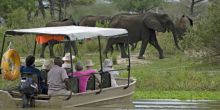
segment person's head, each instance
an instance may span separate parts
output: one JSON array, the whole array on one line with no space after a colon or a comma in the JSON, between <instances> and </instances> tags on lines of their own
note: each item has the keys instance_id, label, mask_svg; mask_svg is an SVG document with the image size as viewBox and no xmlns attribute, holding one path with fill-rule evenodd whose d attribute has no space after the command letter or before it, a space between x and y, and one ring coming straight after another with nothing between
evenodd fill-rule
<instances>
[{"instance_id":1,"label":"person's head","mask_svg":"<svg viewBox=\"0 0 220 110\"><path fill-rule=\"evenodd\" d=\"M111 59L105 59L103 65L105 67L112 67L113 64Z\"/></svg>"},{"instance_id":2,"label":"person's head","mask_svg":"<svg viewBox=\"0 0 220 110\"><path fill-rule=\"evenodd\" d=\"M93 67L94 66L94 62L93 64L92 60L86 60L86 65L85 65L87 69Z\"/></svg>"},{"instance_id":3,"label":"person's head","mask_svg":"<svg viewBox=\"0 0 220 110\"><path fill-rule=\"evenodd\" d=\"M82 63L78 61L75 66L76 71L80 71L83 70L83 64Z\"/></svg>"},{"instance_id":4,"label":"person's head","mask_svg":"<svg viewBox=\"0 0 220 110\"><path fill-rule=\"evenodd\" d=\"M66 53L64 57L61 59L65 62L70 62L71 60L71 58L70 53ZM72 54L72 61L75 57L74 54L73 56Z\"/></svg>"},{"instance_id":5,"label":"person's head","mask_svg":"<svg viewBox=\"0 0 220 110\"><path fill-rule=\"evenodd\" d=\"M59 57L55 57L54 60L54 65L57 65L61 67L63 63L63 60Z\"/></svg>"},{"instance_id":6,"label":"person's head","mask_svg":"<svg viewBox=\"0 0 220 110\"><path fill-rule=\"evenodd\" d=\"M35 61L35 57L32 55L28 55L30 56L27 56L25 60L26 66L32 66L33 65Z\"/></svg>"},{"instance_id":7,"label":"person's head","mask_svg":"<svg viewBox=\"0 0 220 110\"><path fill-rule=\"evenodd\" d=\"M50 70L53 63L54 62L50 59L46 60L44 60L42 67L42 69L46 70Z\"/></svg>"}]
</instances>

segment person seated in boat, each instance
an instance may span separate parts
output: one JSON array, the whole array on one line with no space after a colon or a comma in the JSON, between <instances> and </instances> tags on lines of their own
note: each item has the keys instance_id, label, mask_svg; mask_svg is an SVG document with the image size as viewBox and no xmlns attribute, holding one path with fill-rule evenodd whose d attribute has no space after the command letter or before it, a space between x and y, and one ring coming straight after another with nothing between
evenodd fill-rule
<instances>
[{"instance_id":1,"label":"person seated in boat","mask_svg":"<svg viewBox=\"0 0 220 110\"><path fill-rule=\"evenodd\" d=\"M38 86L39 92L44 94L47 93L47 87L44 85L47 85L43 82L45 82L45 79L43 79L41 72L39 69L35 68L34 64L35 62L35 57L32 55L30 55L26 57L25 61L25 65L20 67L21 76L24 74L36 74L38 78L38 84L39 84Z\"/></svg>"},{"instance_id":2,"label":"person seated in boat","mask_svg":"<svg viewBox=\"0 0 220 110\"><path fill-rule=\"evenodd\" d=\"M105 59L103 63L103 72L109 71L111 78L111 86L113 87L117 87L118 85L115 79L117 75L118 77L119 73L119 72L115 70L114 71L113 64L113 63L111 59Z\"/></svg>"},{"instance_id":3,"label":"person seated in boat","mask_svg":"<svg viewBox=\"0 0 220 110\"><path fill-rule=\"evenodd\" d=\"M85 67L86 65L86 70L85 71L89 70L88 71L92 70L96 71L96 72L93 73L97 73L97 72L97 70L93 68L94 64L92 60L88 59L87 61L86 59L86 63ZM94 74L96 78L97 78L100 83L101 81L101 75L99 74ZM101 88L97 85L99 85L97 81L96 80L96 85L95 83L96 87L94 88Z\"/></svg>"},{"instance_id":4,"label":"person seated in boat","mask_svg":"<svg viewBox=\"0 0 220 110\"><path fill-rule=\"evenodd\" d=\"M61 59L65 62L62 64L62 68L64 68L67 72L67 73L69 77L72 72L71 69L71 62L72 64L73 66L73 72L75 72L75 68L73 63L71 61L70 57L71 59L70 53L66 53L64 57ZM72 54L72 61L75 57L74 54L73 56Z\"/></svg>"},{"instance_id":5,"label":"person seated in boat","mask_svg":"<svg viewBox=\"0 0 220 110\"><path fill-rule=\"evenodd\" d=\"M73 73L72 76L77 77L78 77L79 81L79 92L86 92L87 83L90 76L90 74L98 72L94 69L90 69L92 68L85 70L83 70L83 64L81 62L77 62L75 66L76 72ZM90 64L89 66L91 67L93 65Z\"/></svg>"},{"instance_id":6,"label":"person seated in boat","mask_svg":"<svg viewBox=\"0 0 220 110\"><path fill-rule=\"evenodd\" d=\"M47 75L51 68L52 68L53 62L51 59L45 60L47 59L45 59L41 68L41 73L44 80L45 78L45 84L48 84L47 83ZM47 86L48 85L46 85L46 86Z\"/></svg>"},{"instance_id":7,"label":"person seated in boat","mask_svg":"<svg viewBox=\"0 0 220 110\"><path fill-rule=\"evenodd\" d=\"M61 67L63 63L62 59L59 57L55 57L54 60L54 64L48 73L47 79L48 81L48 95L52 96L63 95L72 95L71 88L68 76L65 69Z\"/></svg>"}]
</instances>

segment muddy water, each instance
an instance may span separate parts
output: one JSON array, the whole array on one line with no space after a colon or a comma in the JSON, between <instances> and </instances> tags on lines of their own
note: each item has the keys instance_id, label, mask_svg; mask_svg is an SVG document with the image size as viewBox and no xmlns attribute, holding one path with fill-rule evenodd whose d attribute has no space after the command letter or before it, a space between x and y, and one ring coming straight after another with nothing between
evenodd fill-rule
<instances>
[{"instance_id":1,"label":"muddy water","mask_svg":"<svg viewBox=\"0 0 220 110\"><path fill-rule=\"evenodd\" d=\"M148 100L138 100L131 102L123 104L117 105L118 104L112 105L106 105L98 107L80 107L64 109L56 108L58 109L46 108L24 108L26 109L18 108L12 109L11 107L10 109L4 108L0 108L0 110L129 110L169 110L208 110L220 110L220 101L201 100L185 100L167 99L156 99L150 100L150 99Z\"/></svg>"}]
</instances>

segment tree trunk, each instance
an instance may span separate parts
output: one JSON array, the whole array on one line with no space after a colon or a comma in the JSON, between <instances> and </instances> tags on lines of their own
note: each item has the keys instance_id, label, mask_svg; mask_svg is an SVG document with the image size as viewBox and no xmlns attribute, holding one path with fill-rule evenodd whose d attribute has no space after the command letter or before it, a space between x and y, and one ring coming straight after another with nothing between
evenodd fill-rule
<instances>
[{"instance_id":1,"label":"tree trunk","mask_svg":"<svg viewBox=\"0 0 220 110\"><path fill-rule=\"evenodd\" d=\"M50 6L50 12L51 18L54 18L55 16L55 1L53 0L49 0Z\"/></svg>"},{"instance_id":2,"label":"tree trunk","mask_svg":"<svg viewBox=\"0 0 220 110\"><path fill-rule=\"evenodd\" d=\"M31 12L32 11L28 10L27 15L27 20L30 21L31 21Z\"/></svg>"},{"instance_id":3,"label":"tree trunk","mask_svg":"<svg viewBox=\"0 0 220 110\"><path fill-rule=\"evenodd\" d=\"M44 11L44 6L42 0L38 0L39 5L38 9L39 8L43 16L44 19L46 16L45 9Z\"/></svg>"}]
</instances>

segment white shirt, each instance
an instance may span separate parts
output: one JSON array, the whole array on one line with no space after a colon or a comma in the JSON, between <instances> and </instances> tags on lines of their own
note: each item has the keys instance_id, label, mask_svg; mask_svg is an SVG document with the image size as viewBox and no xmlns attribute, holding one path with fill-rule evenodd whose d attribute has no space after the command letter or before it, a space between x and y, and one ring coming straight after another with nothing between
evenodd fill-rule
<instances>
[{"instance_id":1,"label":"white shirt","mask_svg":"<svg viewBox=\"0 0 220 110\"><path fill-rule=\"evenodd\" d=\"M62 68L71 68L71 63L64 62L62 65ZM73 63L73 72L75 72L75 67Z\"/></svg>"},{"instance_id":2,"label":"white shirt","mask_svg":"<svg viewBox=\"0 0 220 110\"><path fill-rule=\"evenodd\" d=\"M118 77L119 73L118 71L111 71L109 70L115 70L113 68L109 67L103 67L103 71L106 72L104 71L109 71L110 75L111 75L111 86L114 87L118 87L118 85L115 79L117 75Z\"/></svg>"}]
</instances>

